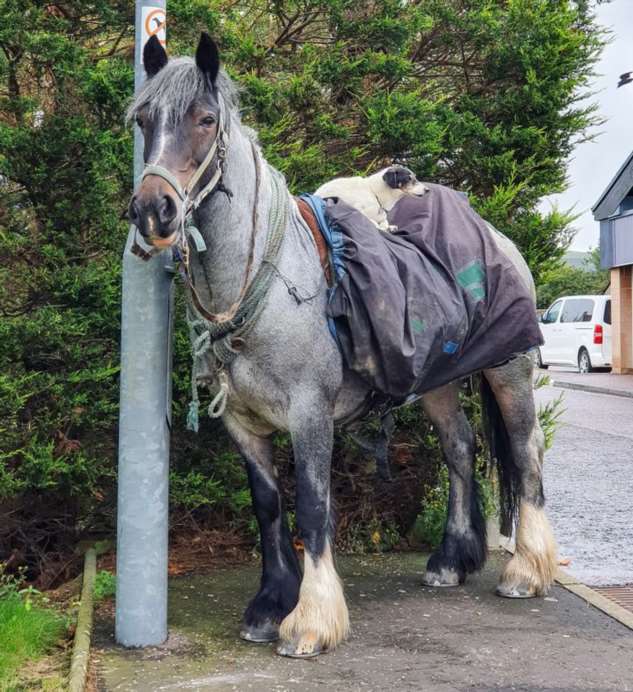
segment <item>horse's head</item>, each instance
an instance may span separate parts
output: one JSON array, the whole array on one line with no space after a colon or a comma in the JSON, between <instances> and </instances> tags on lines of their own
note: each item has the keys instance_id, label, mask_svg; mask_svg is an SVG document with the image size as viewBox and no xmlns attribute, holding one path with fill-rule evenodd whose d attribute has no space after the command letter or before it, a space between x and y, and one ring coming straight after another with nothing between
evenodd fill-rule
<instances>
[{"instance_id":1,"label":"horse's head","mask_svg":"<svg viewBox=\"0 0 633 692\"><path fill-rule=\"evenodd\" d=\"M208 157L218 135L220 116L220 99L216 85L220 64L217 46L207 34L202 34L196 51L195 62L189 58L180 58L169 61L166 52L156 37L152 36L143 50L144 66L148 79L130 108L128 115L135 120L143 132L145 170L142 178L129 203L129 218L147 242L159 248L170 247L177 239L184 211L183 203L193 199L219 169Z\"/></svg>"}]
</instances>

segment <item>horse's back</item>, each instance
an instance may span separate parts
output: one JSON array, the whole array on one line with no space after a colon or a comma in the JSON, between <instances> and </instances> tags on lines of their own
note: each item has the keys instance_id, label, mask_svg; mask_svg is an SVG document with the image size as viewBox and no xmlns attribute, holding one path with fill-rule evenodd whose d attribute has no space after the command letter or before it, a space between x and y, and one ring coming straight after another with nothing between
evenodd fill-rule
<instances>
[{"instance_id":1,"label":"horse's back","mask_svg":"<svg viewBox=\"0 0 633 692\"><path fill-rule=\"evenodd\" d=\"M512 263L528 288L533 299L536 303L536 293L534 281L530 270L523 256L515 244L505 235L489 223L486 223L498 248Z\"/></svg>"}]
</instances>

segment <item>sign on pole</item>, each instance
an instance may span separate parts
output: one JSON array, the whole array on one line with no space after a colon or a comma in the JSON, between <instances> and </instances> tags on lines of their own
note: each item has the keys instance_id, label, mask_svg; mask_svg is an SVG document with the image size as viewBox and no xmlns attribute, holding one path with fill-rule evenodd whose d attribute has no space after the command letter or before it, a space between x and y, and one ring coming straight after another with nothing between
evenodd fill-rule
<instances>
[{"instance_id":1,"label":"sign on pole","mask_svg":"<svg viewBox=\"0 0 633 692\"><path fill-rule=\"evenodd\" d=\"M142 49L147 41L151 36L156 35L163 47L166 47L166 12L164 7L148 6L142 7L141 24L141 29L142 33L141 44L141 65L142 63Z\"/></svg>"}]
</instances>

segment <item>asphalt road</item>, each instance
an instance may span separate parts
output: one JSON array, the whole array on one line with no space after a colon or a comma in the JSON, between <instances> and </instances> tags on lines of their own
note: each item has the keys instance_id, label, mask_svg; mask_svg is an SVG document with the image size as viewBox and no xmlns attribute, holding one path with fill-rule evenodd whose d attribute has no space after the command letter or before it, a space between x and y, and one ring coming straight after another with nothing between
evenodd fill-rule
<instances>
[{"instance_id":1,"label":"asphalt road","mask_svg":"<svg viewBox=\"0 0 633 692\"><path fill-rule=\"evenodd\" d=\"M633 399L548 386L536 391L537 403L543 404L563 395L564 412L552 448L546 453L544 474L547 508L559 545L559 555L572 560L566 570L585 583L595 585L633 583Z\"/></svg>"}]
</instances>

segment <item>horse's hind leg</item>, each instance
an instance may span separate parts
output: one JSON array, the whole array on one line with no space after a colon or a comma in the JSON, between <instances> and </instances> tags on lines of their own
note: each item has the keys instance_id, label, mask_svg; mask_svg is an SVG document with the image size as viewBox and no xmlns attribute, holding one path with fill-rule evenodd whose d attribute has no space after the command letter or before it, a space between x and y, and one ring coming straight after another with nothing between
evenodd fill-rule
<instances>
[{"instance_id":1,"label":"horse's hind leg","mask_svg":"<svg viewBox=\"0 0 633 692\"><path fill-rule=\"evenodd\" d=\"M546 594L553 581L557 567L557 553L555 540L544 510L544 502L542 470L544 450L544 436L540 427L534 404L532 375L533 363L529 356L522 355L505 365L485 371L484 375L491 388L503 419L507 433L507 445L501 440L497 450L497 456L506 456L498 461L506 478L514 476L518 505L518 525L516 531L516 552L504 569L497 590L498 594L507 597L523 598Z\"/></svg>"},{"instance_id":2,"label":"horse's hind leg","mask_svg":"<svg viewBox=\"0 0 633 692\"><path fill-rule=\"evenodd\" d=\"M475 443L473 431L459 402L459 386L453 383L428 393L421 399L425 412L436 428L440 438L445 460L449 470L449 499L446 526L441 544L428 561L423 583L432 586L456 586L464 581L467 574L479 570L486 559L486 530L478 495L478 486L474 475Z\"/></svg>"},{"instance_id":3,"label":"horse's hind leg","mask_svg":"<svg viewBox=\"0 0 633 692\"><path fill-rule=\"evenodd\" d=\"M278 654L294 657L311 657L336 646L348 635L349 617L342 586L333 562L332 530L332 516L330 492L330 471L333 440L333 427L332 408L318 396L304 394L291 406L289 421L294 453L297 485L296 498L296 518L300 536L304 546L304 572L297 605L281 624Z\"/></svg>"},{"instance_id":4,"label":"horse's hind leg","mask_svg":"<svg viewBox=\"0 0 633 692\"><path fill-rule=\"evenodd\" d=\"M273 461L272 444L270 439L257 436L244 428L231 415L226 415L223 421L245 460L254 510L260 530L262 557L262 573L259 591L249 604L244 614L240 635L244 639L254 642L272 641L278 639L280 623L297 603L301 576L298 561L292 543L284 512Z\"/></svg>"}]
</instances>

